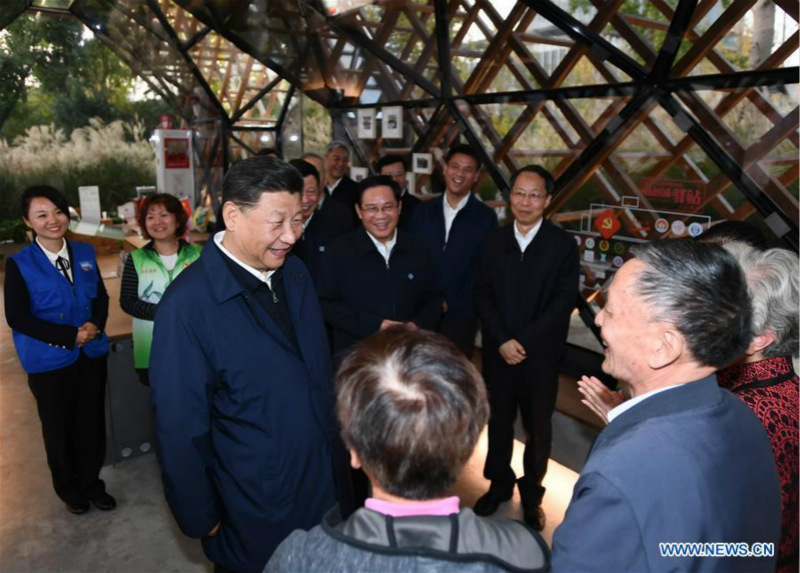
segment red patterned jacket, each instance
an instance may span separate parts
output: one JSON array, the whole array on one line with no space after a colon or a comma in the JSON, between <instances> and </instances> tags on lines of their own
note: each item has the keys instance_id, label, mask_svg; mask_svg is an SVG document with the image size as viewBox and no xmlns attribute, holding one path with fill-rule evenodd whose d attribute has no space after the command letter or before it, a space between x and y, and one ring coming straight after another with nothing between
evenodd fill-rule
<instances>
[{"instance_id":1,"label":"red patterned jacket","mask_svg":"<svg viewBox=\"0 0 800 573\"><path fill-rule=\"evenodd\" d=\"M778 549L778 573L796 573L798 569L798 472L800 440L798 429L798 419L800 415L800 392L798 388L798 377L788 356L765 359L752 363L734 365L717 373L719 385L738 395L756 414L767 431L775 458L781 486L782 512L781 536Z\"/></svg>"}]
</instances>

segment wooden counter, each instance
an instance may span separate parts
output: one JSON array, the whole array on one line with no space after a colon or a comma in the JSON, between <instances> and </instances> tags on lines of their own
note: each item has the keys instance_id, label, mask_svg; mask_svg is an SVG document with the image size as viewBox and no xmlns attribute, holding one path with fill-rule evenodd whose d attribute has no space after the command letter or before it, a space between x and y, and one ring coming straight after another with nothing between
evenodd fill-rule
<instances>
[{"instance_id":1,"label":"wooden counter","mask_svg":"<svg viewBox=\"0 0 800 573\"><path fill-rule=\"evenodd\" d=\"M132 332L132 317L123 311L119 304L119 298L121 278L104 278L104 283L109 295L109 313L105 330L110 340L114 341L123 338L130 337Z\"/></svg>"}]
</instances>

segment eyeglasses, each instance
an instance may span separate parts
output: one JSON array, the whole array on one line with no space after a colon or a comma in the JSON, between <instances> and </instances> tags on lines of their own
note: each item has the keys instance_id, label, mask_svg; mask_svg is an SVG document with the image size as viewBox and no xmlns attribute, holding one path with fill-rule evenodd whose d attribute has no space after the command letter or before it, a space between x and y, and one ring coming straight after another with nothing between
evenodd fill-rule
<instances>
[{"instance_id":1,"label":"eyeglasses","mask_svg":"<svg viewBox=\"0 0 800 573\"><path fill-rule=\"evenodd\" d=\"M522 200L528 198L535 202L542 201L547 197L546 193L527 193L519 191L512 191L511 196L517 199Z\"/></svg>"},{"instance_id":2,"label":"eyeglasses","mask_svg":"<svg viewBox=\"0 0 800 573\"><path fill-rule=\"evenodd\" d=\"M391 213L395 211L398 207L397 203L387 203L382 206L374 205L367 205L361 208L362 211L370 215L375 215L379 213Z\"/></svg>"}]
</instances>

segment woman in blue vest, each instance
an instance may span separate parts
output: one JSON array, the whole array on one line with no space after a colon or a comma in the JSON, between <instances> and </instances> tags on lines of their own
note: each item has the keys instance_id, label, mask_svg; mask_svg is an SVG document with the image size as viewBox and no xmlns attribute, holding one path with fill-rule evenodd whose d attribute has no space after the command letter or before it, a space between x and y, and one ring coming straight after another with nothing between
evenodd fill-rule
<instances>
[{"instance_id":1,"label":"woman in blue vest","mask_svg":"<svg viewBox=\"0 0 800 573\"><path fill-rule=\"evenodd\" d=\"M199 257L202 249L196 245L191 245L180 239L185 234L188 216L181 203L175 196L167 194L158 194L148 197L140 209L139 222L142 235L151 241L143 247L132 252L126 262L123 272L120 293L120 305L122 310L133 317L133 339L134 365L141 383L149 387L149 362L154 322L157 306L170 283L187 267Z\"/></svg>"},{"instance_id":2,"label":"woman in blue vest","mask_svg":"<svg viewBox=\"0 0 800 573\"><path fill-rule=\"evenodd\" d=\"M117 502L107 492L99 475L105 455L106 439L104 400L107 376L106 361L109 349L107 337L103 332L108 314L108 296L98 269L94 249L88 244L65 240L69 219L67 201L60 192L48 185L26 188L21 197L23 221L36 235L34 242L7 260L4 286L6 319L13 332L13 340L22 366L28 375L29 386L37 402L47 458L55 492L73 515L86 513L92 504L104 512L115 508Z\"/></svg>"}]
</instances>

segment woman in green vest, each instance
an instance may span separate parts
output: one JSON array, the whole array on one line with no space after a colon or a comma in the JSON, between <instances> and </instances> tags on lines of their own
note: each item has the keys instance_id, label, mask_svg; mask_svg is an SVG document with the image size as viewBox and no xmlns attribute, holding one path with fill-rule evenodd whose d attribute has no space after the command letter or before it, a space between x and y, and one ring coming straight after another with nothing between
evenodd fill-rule
<instances>
[{"instance_id":1,"label":"woman in green vest","mask_svg":"<svg viewBox=\"0 0 800 573\"><path fill-rule=\"evenodd\" d=\"M125 263L120 292L120 304L122 309L133 317L133 338L134 364L141 383L149 387L149 376L148 372L154 320L157 306L167 287L175 277L200 256L201 246L187 244L181 237L185 234L188 217L180 201L174 196L167 194L157 194L148 197L140 209L139 222L142 235L151 241L143 247L132 252Z\"/></svg>"}]
</instances>

